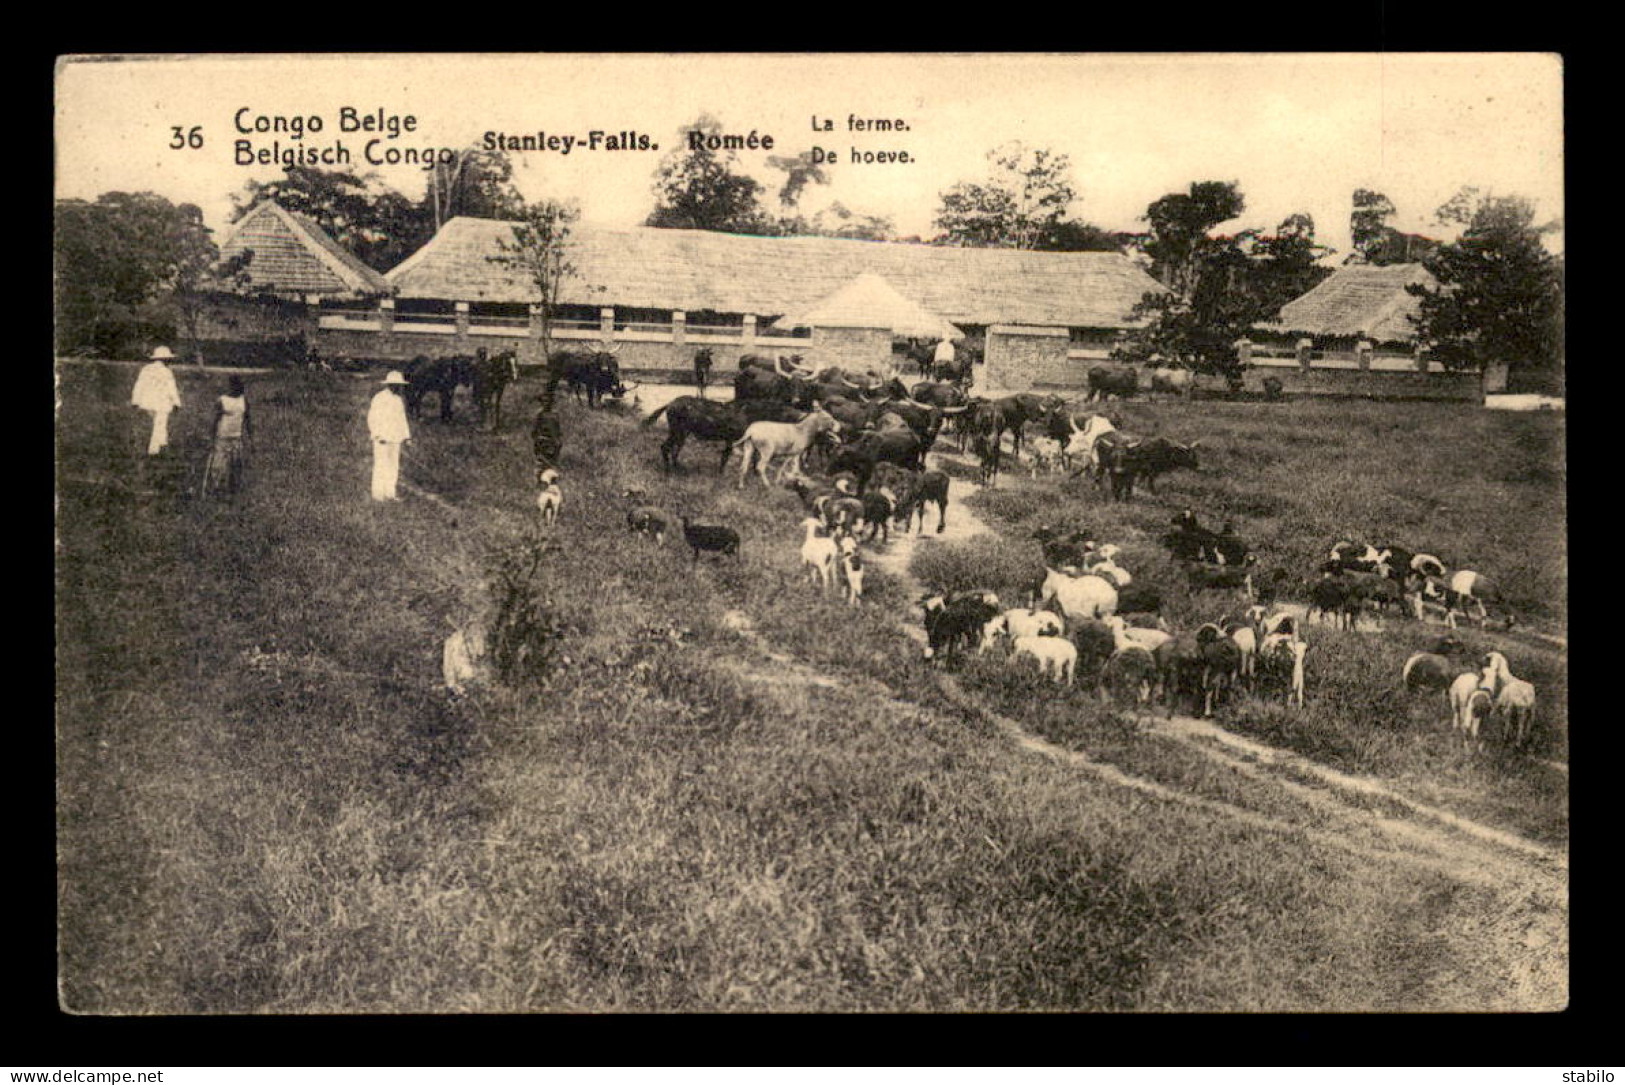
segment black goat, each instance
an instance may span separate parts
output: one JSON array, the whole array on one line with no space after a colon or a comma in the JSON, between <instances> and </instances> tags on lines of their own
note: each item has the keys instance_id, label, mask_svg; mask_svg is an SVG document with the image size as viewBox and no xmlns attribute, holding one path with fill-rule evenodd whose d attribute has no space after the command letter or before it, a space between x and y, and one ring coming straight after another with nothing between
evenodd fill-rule
<instances>
[{"instance_id":1,"label":"black goat","mask_svg":"<svg viewBox=\"0 0 1625 1085\"><path fill-rule=\"evenodd\" d=\"M693 524L683 515L680 519L685 540L693 551L693 560L696 564L701 551L716 552L724 555L731 554L739 559L740 538L737 532L725 526Z\"/></svg>"}]
</instances>

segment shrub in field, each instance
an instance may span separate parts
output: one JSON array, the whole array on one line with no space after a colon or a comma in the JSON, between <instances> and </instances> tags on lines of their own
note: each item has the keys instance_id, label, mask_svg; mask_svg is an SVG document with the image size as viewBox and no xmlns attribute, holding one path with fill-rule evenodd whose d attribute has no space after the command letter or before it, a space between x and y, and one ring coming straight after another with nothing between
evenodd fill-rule
<instances>
[{"instance_id":1,"label":"shrub in field","mask_svg":"<svg viewBox=\"0 0 1625 1085\"><path fill-rule=\"evenodd\" d=\"M536 677L547 670L560 646L564 630L549 601L542 594L536 579L547 551L539 540L529 540L511 548L499 555L490 576L490 586L495 613L488 641L497 675L504 684L515 685Z\"/></svg>"},{"instance_id":2,"label":"shrub in field","mask_svg":"<svg viewBox=\"0 0 1625 1085\"><path fill-rule=\"evenodd\" d=\"M997 592L1002 602L1015 605L1042 582L1044 574L1037 546L1024 547L990 536L978 536L970 540L937 544L917 551L910 569L921 582L937 590L946 592L984 588Z\"/></svg>"}]
</instances>

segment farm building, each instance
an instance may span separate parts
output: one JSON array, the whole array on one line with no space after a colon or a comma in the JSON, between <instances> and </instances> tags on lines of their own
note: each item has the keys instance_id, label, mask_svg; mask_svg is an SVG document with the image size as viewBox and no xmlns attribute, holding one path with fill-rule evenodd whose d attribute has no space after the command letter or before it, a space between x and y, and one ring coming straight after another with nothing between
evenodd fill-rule
<instances>
[{"instance_id":1,"label":"farm building","mask_svg":"<svg viewBox=\"0 0 1625 1085\"><path fill-rule=\"evenodd\" d=\"M752 350L801 353L817 361L811 326L795 327L865 274L880 278L889 294L974 338L996 323L1062 328L1081 385L1088 360L1104 357L1119 331L1134 324L1129 312L1157 283L1125 256L1115 253L1048 253L819 238L771 238L639 227L611 228L581 224L572 229L568 258L577 270L561 287L553 337L595 339L611 333L620 346L622 364L637 369L682 369L697 345L711 345L723 365ZM532 359L535 290L523 272L502 262L502 244L512 237L511 223L458 217L447 223L431 242L386 275L396 295L371 313L359 310L322 319L324 338L359 353L362 333L387 330L398 340L410 331L466 337L508 337Z\"/></svg>"},{"instance_id":2,"label":"farm building","mask_svg":"<svg viewBox=\"0 0 1625 1085\"><path fill-rule=\"evenodd\" d=\"M807 309L783 318L782 324L812 329L807 352L821 364L846 365L862 369L883 366L890 362L894 337L939 340L958 340L964 338L964 332L898 292L880 276L865 272Z\"/></svg>"},{"instance_id":3,"label":"farm building","mask_svg":"<svg viewBox=\"0 0 1625 1085\"><path fill-rule=\"evenodd\" d=\"M268 200L255 206L236 224L221 247L222 262L248 255L237 289L212 293L203 313L198 334L213 361L231 355L240 361L250 357L302 357L317 328L317 310L324 302L359 303L391 293L386 279L340 246L310 219Z\"/></svg>"},{"instance_id":4,"label":"farm building","mask_svg":"<svg viewBox=\"0 0 1625 1085\"><path fill-rule=\"evenodd\" d=\"M1417 336L1411 320L1419 311L1419 299L1405 290L1408 285L1437 285L1422 263L1381 266L1345 266L1305 294L1283 306L1277 319L1260 328L1260 332L1293 338L1309 336L1322 345L1352 345L1361 339L1378 346L1411 350Z\"/></svg>"}]
</instances>

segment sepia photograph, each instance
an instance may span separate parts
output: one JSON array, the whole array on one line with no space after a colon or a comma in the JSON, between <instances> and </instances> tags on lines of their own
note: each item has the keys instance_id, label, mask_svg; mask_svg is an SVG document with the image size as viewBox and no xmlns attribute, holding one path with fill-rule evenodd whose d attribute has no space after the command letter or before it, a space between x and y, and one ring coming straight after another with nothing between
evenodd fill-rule
<instances>
[{"instance_id":1,"label":"sepia photograph","mask_svg":"<svg viewBox=\"0 0 1625 1085\"><path fill-rule=\"evenodd\" d=\"M61 55L55 64L53 193L56 1002L70 1016L657 1013L1561 1013L1570 996L1563 57L1548 53L895 53Z\"/></svg>"}]
</instances>

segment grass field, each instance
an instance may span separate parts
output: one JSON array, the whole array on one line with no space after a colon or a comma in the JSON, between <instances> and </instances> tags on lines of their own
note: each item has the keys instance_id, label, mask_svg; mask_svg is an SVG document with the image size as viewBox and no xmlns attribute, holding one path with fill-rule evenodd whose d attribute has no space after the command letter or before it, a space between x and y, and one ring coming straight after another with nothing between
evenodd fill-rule
<instances>
[{"instance_id":1,"label":"grass field","mask_svg":"<svg viewBox=\"0 0 1625 1085\"><path fill-rule=\"evenodd\" d=\"M632 416L563 405L565 511L551 533L533 525L530 450L518 423L498 437L423 422L403 467L408 499L386 509L368 503L364 412L373 384L289 373L250 381L258 431L247 492L228 504L180 496L205 451L206 403L225 378L183 371L174 463L148 469L126 368L63 366L58 435L58 719L60 967L64 1007L90 1013L600 1010L1409 1010L1561 1007L1567 946L1523 938L1530 916L1567 907L1542 889L1509 906L1496 885L1327 832L1316 796L1269 788L1073 694L978 660L957 675L975 708L947 695L898 626L918 619L906 586L874 570L859 611L819 598L799 577L795 497L714 483L708 446L687 451L694 469L668 480L657 470L660 430L638 430ZM1114 509L1010 486L977 499L1003 538L923 550L913 573L922 579L1021 577L1030 523L1081 514L1134 557L1177 500L1232 516L1272 563L1298 568L1340 530L1417 541L1515 584L1531 621L1562 622L1560 435L1549 419L1418 405L1194 405L1129 407L1125 424L1207 439L1215 470L1171 479L1165 499ZM1515 761L1455 757L1430 713L1377 690L1395 651L1317 630L1308 713L1240 704L1221 723L1405 787L1457 811L1550 842L1566 837L1566 785ZM562 636L533 681L454 703L438 688L440 641L482 606L502 558L545 547L536 598ZM741 561L703 560L626 535L620 495L630 484L745 537ZM1138 791L1011 748L993 721L1002 717L1147 783ZM1529 652L1510 661L1542 686L1543 719L1560 722L1562 660ZM1544 757L1562 752L1562 729L1547 728Z\"/></svg>"}]
</instances>

